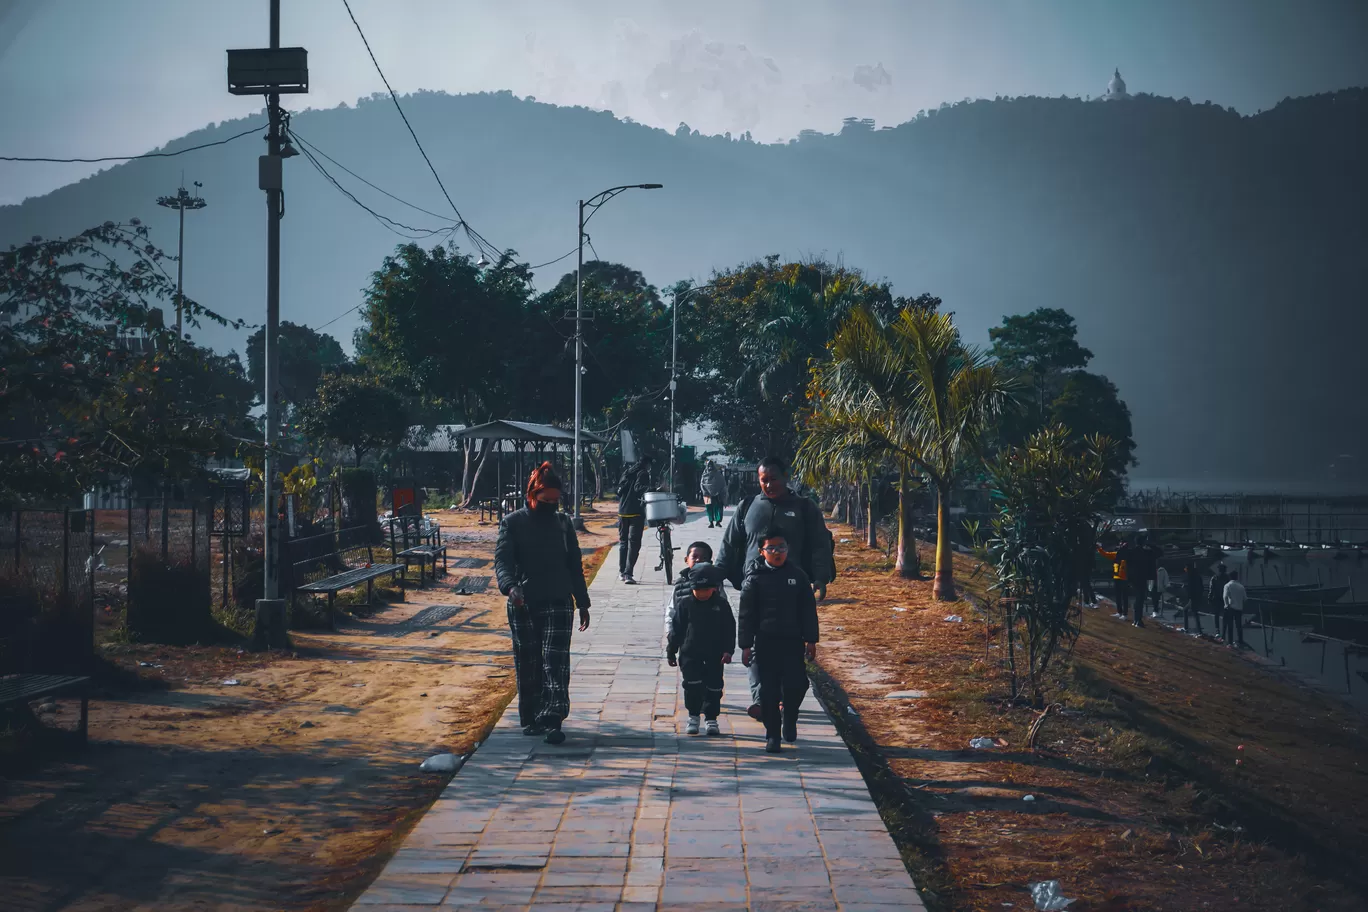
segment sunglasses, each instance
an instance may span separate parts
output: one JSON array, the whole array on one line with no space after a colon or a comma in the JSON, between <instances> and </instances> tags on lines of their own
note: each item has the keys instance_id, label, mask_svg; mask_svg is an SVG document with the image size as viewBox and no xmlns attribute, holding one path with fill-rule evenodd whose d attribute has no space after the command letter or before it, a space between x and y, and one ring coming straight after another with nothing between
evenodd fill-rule
<instances>
[{"instance_id":1,"label":"sunglasses","mask_svg":"<svg viewBox=\"0 0 1368 912\"><path fill-rule=\"evenodd\" d=\"M763 546L762 551L773 554L784 554L789 552L789 547L786 545L780 545L776 546Z\"/></svg>"}]
</instances>

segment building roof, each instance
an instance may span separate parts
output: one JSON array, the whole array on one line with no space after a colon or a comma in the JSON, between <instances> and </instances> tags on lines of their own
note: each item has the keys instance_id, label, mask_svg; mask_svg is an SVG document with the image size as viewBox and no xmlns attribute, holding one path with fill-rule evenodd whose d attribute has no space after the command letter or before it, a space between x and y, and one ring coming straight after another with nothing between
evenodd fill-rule
<instances>
[{"instance_id":1,"label":"building roof","mask_svg":"<svg viewBox=\"0 0 1368 912\"><path fill-rule=\"evenodd\" d=\"M499 420L471 427L463 425L437 425L430 434L421 425L410 428L405 447L416 452L458 452L467 439L499 441L499 451L508 452L513 450L511 443L516 441L573 446L574 431L550 425L510 420ZM606 439L582 428L581 442L591 445L605 445Z\"/></svg>"}]
</instances>

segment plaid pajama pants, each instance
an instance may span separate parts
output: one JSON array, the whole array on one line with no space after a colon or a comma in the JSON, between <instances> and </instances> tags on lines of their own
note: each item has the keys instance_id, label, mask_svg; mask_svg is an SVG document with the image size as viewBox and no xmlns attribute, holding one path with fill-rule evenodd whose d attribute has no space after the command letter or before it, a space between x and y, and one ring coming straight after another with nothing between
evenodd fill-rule
<instances>
[{"instance_id":1,"label":"plaid pajama pants","mask_svg":"<svg viewBox=\"0 0 1368 912\"><path fill-rule=\"evenodd\" d=\"M569 708L570 646L574 615L571 600L530 601L520 608L508 602L507 611L512 639L517 683L520 726L538 723L557 726L568 714Z\"/></svg>"}]
</instances>

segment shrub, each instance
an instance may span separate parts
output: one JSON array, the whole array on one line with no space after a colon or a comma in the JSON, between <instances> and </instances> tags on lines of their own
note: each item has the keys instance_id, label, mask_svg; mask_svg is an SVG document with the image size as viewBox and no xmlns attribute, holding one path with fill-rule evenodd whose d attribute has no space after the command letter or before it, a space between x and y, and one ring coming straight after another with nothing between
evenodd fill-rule
<instances>
[{"instance_id":1,"label":"shrub","mask_svg":"<svg viewBox=\"0 0 1368 912\"><path fill-rule=\"evenodd\" d=\"M190 557L172 553L164 563L155 548L138 548L133 551L130 562L127 624L131 635L140 641L176 644L193 643L204 639L214 632L210 599L210 580L208 568L198 568Z\"/></svg>"}]
</instances>

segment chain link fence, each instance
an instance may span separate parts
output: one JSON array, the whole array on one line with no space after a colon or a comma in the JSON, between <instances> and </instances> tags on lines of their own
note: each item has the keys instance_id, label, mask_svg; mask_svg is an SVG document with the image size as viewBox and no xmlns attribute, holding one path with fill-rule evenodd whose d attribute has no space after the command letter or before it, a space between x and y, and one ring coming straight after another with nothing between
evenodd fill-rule
<instances>
[{"instance_id":1,"label":"chain link fence","mask_svg":"<svg viewBox=\"0 0 1368 912\"><path fill-rule=\"evenodd\" d=\"M24 672L56 674L88 672L94 652L94 569L96 565L94 510L22 510L0 511L0 674Z\"/></svg>"}]
</instances>

